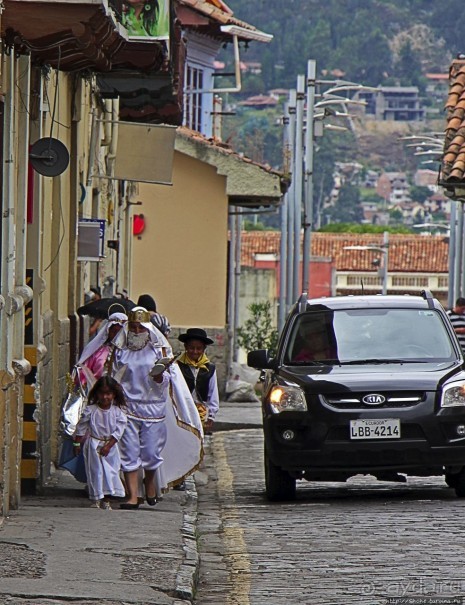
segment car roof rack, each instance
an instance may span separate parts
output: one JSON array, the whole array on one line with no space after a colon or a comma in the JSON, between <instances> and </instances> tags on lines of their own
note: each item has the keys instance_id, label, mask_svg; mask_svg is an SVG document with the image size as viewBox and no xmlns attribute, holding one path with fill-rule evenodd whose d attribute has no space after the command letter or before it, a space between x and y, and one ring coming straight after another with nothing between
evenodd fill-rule
<instances>
[{"instance_id":1,"label":"car roof rack","mask_svg":"<svg viewBox=\"0 0 465 605\"><path fill-rule=\"evenodd\" d=\"M298 300L298 305L299 313L306 311L307 307L308 298L308 294L305 290L300 296Z\"/></svg>"},{"instance_id":2,"label":"car roof rack","mask_svg":"<svg viewBox=\"0 0 465 605\"><path fill-rule=\"evenodd\" d=\"M434 305L432 293L428 290L422 290L421 292L421 296L426 300L430 309L434 309Z\"/></svg>"}]
</instances>

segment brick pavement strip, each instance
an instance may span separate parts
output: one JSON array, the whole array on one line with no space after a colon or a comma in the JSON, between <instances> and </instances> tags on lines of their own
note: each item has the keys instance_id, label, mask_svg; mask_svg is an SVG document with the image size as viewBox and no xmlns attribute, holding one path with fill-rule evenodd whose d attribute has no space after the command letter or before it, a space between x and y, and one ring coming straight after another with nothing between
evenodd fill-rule
<instances>
[{"instance_id":1,"label":"brick pavement strip","mask_svg":"<svg viewBox=\"0 0 465 605\"><path fill-rule=\"evenodd\" d=\"M425 603L463 597L465 586L461 571L463 553L458 522L462 517L464 501L457 498L440 477L409 478L406 484L379 482L370 476L354 478L346 483L315 483L299 482L297 502L291 503L269 503L264 498L262 433L258 430L213 434L207 465L210 481L204 486L199 486L199 528L202 565L197 600L198 605L282 605L287 602L305 605L384 605L389 598L414 598Z\"/></svg>"}]
</instances>

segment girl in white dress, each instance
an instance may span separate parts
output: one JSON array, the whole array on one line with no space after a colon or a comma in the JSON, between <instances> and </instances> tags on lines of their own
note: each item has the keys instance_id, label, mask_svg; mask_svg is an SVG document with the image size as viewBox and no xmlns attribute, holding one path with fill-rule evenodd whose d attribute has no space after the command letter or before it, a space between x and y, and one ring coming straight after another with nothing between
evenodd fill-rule
<instances>
[{"instance_id":1,"label":"girl in white dress","mask_svg":"<svg viewBox=\"0 0 465 605\"><path fill-rule=\"evenodd\" d=\"M89 497L92 502L91 506L95 508L112 509L107 496L125 497L125 490L120 477L121 460L117 443L121 438L127 424L127 417L121 408L125 405L125 397L122 389L117 381L108 376L102 376L95 384L88 394L88 403L78 423L74 436L74 442L75 454L78 454L82 445L84 455L89 491Z\"/></svg>"}]
</instances>

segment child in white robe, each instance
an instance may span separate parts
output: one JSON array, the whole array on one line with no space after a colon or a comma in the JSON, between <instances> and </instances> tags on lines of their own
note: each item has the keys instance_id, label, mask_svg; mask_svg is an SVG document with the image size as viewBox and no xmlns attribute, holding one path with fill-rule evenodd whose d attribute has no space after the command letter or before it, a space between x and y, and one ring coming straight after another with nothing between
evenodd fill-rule
<instances>
[{"instance_id":1,"label":"child in white robe","mask_svg":"<svg viewBox=\"0 0 465 605\"><path fill-rule=\"evenodd\" d=\"M108 376L102 376L95 384L88 394L88 403L77 425L73 443L76 455L82 446L83 450L89 489L89 497L92 502L91 506L95 508L112 509L107 496L125 497L125 490L120 477L121 460L117 443L121 438L127 424L127 416L121 408L125 405L125 397L122 389L117 381Z\"/></svg>"}]
</instances>

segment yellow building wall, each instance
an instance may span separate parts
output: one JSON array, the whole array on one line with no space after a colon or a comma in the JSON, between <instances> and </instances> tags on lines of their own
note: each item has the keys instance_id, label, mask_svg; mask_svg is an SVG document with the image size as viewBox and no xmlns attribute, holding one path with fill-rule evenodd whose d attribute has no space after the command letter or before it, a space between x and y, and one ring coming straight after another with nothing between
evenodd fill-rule
<instances>
[{"instance_id":1,"label":"yellow building wall","mask_svg":"<svg viewBox=\"0 0 465 605\"><path fill-rule=\"evenodd\" d=\"M134 206L134 213L144 214L146 227L141 236L133 238L133 262L130 297L135 301L141 293L151 294L157 302L157 310L168 316L172 326L192 326L223 328L226 322L228 218L228 202L225 177L218 175L215 168L175 151L173 169L173 186L139 183L139 193L134 199L142 202L142 206Z\"/></svg>"}]
</instances>

